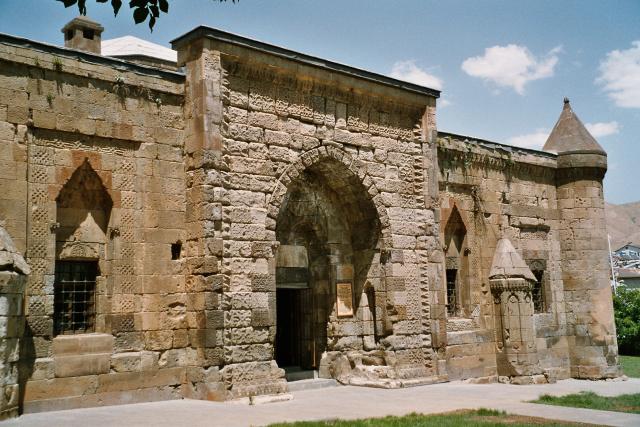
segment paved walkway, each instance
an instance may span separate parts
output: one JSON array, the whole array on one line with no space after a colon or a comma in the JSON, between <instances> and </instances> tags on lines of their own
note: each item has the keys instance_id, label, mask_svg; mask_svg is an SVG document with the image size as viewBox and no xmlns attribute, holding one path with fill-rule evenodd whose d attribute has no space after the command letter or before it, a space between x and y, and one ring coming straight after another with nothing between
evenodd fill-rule
<instances>
[{"instance_id":1,"label":"paved walkway","mask_svg":"<svg viewBox=\"0 0 640 427\"><path fill-rule=\"evenodd\" d=\"M484 407L504 410L508 413L595 424L619 426L640 426L640 415L524 403L543 394L561 395L589 390L607 396L640 392L640 379L631 379L624 382L617 382L565 380L555 384L523 386L498 384L476 385L455 382L394 390L388 390L357 387L340 387L296 392L292 401L251 406L237 403L222 403L191 400L169 401L31 414L0 424L1 427L18 426L68 427L135 426L209 426L258 426L276 422L303 420L348 419L406 414L411 412L426 413L435 413Z\"/></svg>"}]
</instances>

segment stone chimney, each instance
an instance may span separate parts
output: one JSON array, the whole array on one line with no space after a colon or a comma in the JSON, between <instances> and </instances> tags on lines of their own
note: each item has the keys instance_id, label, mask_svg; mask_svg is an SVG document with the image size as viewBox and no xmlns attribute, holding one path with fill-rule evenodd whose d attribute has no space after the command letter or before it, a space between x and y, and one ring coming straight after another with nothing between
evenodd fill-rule
<instances>
[{"instance_id":1,"label":"stone chimney","mask_svg":"<svg viewBox=\"0 0 640 427\"><path fill-rule=\"evenodd\" d=\"M104 29L100 24L89 19L83 16L75 17L60 30L64 33L65 47L84 51L97 54L101 54L101 35Z\"/></svg>"}]
</instances>

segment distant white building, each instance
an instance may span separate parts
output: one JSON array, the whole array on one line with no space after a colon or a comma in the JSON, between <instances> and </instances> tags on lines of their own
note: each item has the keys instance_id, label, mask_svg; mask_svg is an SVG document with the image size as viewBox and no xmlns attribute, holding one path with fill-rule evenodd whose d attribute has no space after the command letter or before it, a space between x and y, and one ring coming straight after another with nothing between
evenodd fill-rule
<instances>
[{"instance_id":1,"label":"distant white building","mask_svg":"<svg viewBox=\"0 0 640 427\"><path fill-rule=\"evenodd\" d=\"M167 47L160 45L132 36L126 36L107 40L101 41L101 51L102 55L138 63L145 65L149 65L166 69L173 70L177 70L177 52Z\"/></svg>"},{"instance_id":2,"label":"distant white building","mask_svg":"<svg viewBox=\"0 0 640 427\"><path fill-rule=\"evenodd\" d=\"M637 244L630 242L623 246L618 249L614 251L614 254L623 259L640 259L640 244Z\"/></svg>"}]
</instances>

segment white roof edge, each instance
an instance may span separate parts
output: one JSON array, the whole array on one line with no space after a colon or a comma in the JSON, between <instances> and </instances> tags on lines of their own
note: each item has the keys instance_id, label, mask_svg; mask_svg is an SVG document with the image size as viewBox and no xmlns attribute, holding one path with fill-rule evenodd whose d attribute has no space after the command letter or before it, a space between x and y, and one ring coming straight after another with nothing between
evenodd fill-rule
<instances>
[{"instance_id":1,"label":"white roof edge","mask_svg":"<svg viewBox=\"0 0 640 427\"><path fill-rule=\"evenodd\" d=\"M102 56L116 56L114 57L137 55L150 57L172 62L177 62L177 52L167 47L157 44L132 36L125 36L101 41Z\"/></svg>"}]
</instances>

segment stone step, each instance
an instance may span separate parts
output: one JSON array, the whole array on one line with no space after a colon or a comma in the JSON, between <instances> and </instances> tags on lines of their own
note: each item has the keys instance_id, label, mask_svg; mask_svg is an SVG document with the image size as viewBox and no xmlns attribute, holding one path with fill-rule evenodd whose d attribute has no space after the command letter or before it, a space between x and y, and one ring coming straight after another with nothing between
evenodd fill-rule
<instances>
[{"instance_id":1,"label":"stone step","mask_svg":"<svg viewBox=\"0 0 640 427\"><path fill-rule=\"evenodd\" d=\"M323 379L317 378L315 379L307 379L289 382L288 387L290 392L294 392L308 390L312 390L326 388L335 387L340 384L334 379Z\"/></svg>"},{"instance_id":2,"label":"stone step","mask_svg":"<svg viewBox=\"0 0 640 427\"><path fill-rule=\"evenodd\" d=\"M285 368L285 377L287 381L297 381L317 378L317 371L313 370L304 370L292 368Z\"/></svg>"}]
</instances>

